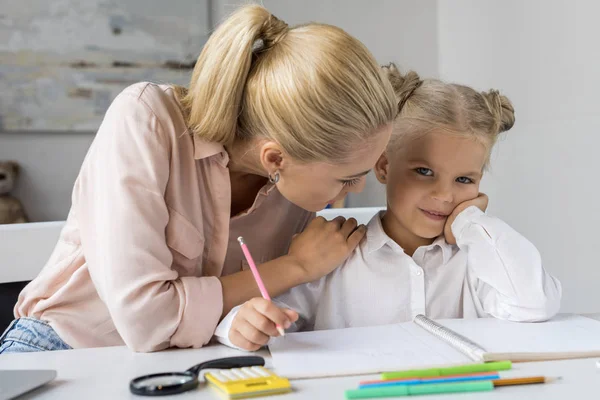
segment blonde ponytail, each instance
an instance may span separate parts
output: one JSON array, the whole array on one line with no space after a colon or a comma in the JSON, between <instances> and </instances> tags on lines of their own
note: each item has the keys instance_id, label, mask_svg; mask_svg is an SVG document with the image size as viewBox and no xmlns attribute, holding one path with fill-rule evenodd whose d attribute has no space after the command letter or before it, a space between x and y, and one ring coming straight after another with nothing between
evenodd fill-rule
<instances>
[{"instance_id":1,"label":"blonde ponytail","mask_svg":"<svg viewBox=\"0 0 600 400\"><path fill-rule=\"evenodd\" d=\"M262 7L254 5L241 8L227 19L209 38L197 61L188 91L179 91L182 96L180 101L188 120L190 130L205 141L218 142L227 145L232 143L235 137L237 119L244 90L251 64L254 46L259 39L266 48L272 46L283 37L288 28L286 24L279 20Z\"/></svg>"},{"instance_id":2,"label":"blonde ponytail","mask_svg":"<svg viewBox=\"0 0 600 400\"><path fill-rule=\"evenodd\" d=\"M189 89L176 88L176 93L182 105L191 132L204 141L218 142L226 146L237 140L245 140L260 136L278 142L289 155L301 161L342 161L355 154L357 146L369 139L383 126L392 122L396 112L393 89L381 72L374 58L364 45L341 29L327 25L314 23L290 28L259 5L249 5L241 8L228 18L213 34L207 42L196 64Z\"/></svg>"}]
</instances>

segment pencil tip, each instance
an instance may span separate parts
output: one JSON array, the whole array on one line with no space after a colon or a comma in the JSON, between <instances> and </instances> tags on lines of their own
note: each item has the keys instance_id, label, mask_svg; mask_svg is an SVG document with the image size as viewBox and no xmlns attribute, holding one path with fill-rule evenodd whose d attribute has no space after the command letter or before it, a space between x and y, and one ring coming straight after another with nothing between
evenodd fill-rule
<instances>
[{"instance_id":1,"label":"pencil tip","mask_svg":"<svg viewBox=\"0 0 600 400\"><path fill-rule=\"evenodd\" d=\"M240 244L244 244L244 240L242 236L239 236L237 239Z\"/></svg>"}]
</instances>

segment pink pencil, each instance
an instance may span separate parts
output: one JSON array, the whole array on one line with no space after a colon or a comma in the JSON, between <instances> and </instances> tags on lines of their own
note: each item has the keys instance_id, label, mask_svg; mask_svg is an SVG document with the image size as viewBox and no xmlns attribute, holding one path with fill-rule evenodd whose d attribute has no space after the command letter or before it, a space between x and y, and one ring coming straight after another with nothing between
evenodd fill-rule
<instances>
[{"instance_id":1,"label":"pink pencil","mask_svg":"<svg viewBox=\"0 0 600 400\"><path fill-rule=\"evenodd\" d=\"M255 280L263 298L270 301L271 299L266 289L255 264L248 248L244 241L243 237L241 236L237 239L240 244L244 255L249 265ZM285 336L285 332L283 328L277 323L276 327L281 336Z\"/></svg>"}]
</instances>

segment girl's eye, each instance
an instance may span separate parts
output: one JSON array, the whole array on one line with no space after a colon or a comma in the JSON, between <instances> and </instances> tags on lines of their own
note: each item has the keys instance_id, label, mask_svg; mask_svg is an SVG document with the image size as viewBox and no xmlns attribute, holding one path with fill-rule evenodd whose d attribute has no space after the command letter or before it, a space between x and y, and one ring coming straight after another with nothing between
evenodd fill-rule
<instances>
[{"instance_id":1,"label":"girl's eye","mask_svg":"<svg viewBox=\"0 0 600 400\"><path fill-rule=\"evenodd\" d=\"M456 179L456 182L463 184L469 184L473 183L473 180L471 178L465 177L460 177Z\"/></svg>"},{"instance_id":2,"label":"girl's eye","mask_svg":"<svg viewBox=\"0 0 600 400\"><path fill-rule=\"evenodd\" d=\"M354 179L343 181L342 182L344 186L353 186L359 183L361 178L354 178Z\"/></svg>"},{"instance_id":3,"label":"girl's eye","mask_svg":"<svg viewBox=\"0 0 600 400\"><path fill-rule=\"evenodd\" d=\"M422 167L420 167L415 169L415 171L419 174L425 176L431 176L433 175L433 171L431 169Z\"/></svg>"}]
</instances>

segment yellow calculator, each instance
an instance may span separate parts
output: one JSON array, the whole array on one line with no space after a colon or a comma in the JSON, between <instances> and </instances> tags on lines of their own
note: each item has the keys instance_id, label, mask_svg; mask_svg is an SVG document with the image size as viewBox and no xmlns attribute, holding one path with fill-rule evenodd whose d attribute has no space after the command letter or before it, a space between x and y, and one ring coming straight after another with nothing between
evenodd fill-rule
<instances>
[{"instance_id":1,"label":"yellow calculator","mask_svg":"<svg viewBox=\"0 0 600 400\"><path fill-rule=\"evenodd\" d=\"M231 399L237 399L266 396L276 394L291 392L291 386L288 379L280 377L276 375L267 369L261 366L252 366L248 367L217 370L206 373L204 376L206 380L223 394Z\"/></svg>"}]
</instances>

